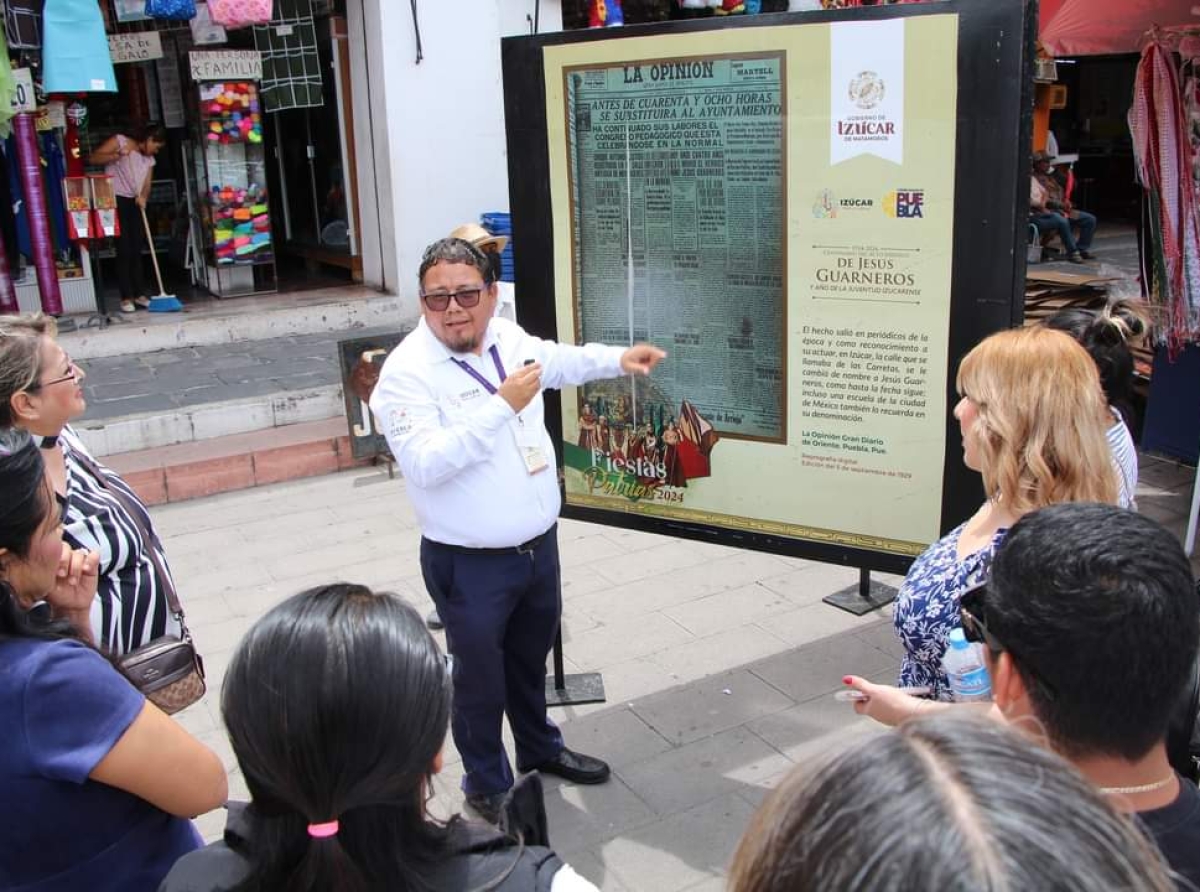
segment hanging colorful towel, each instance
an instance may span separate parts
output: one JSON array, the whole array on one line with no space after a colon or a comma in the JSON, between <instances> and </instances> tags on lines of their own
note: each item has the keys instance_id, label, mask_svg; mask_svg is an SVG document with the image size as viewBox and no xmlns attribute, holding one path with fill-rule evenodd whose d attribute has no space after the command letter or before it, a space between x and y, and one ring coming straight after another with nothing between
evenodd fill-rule
<instances>
[{"instance_id":1,"label":"hanging colorful towel","mask_svg":"<svg viewBox=\"0 0 1200 892\"><path fill-rule=\"evenodd\" d=\"M273 0L209 0L209 7L212 21L227 28L234 29L269 22L272 18Z\"/></svg>"},{"instance_id":2,"label":"hanging colorful towel","mask_svg":"<svg viewBox=\"0 0 1200 892\"><path fill-rule=\"evenodd\" d=\"M189 21L196 16L195 0L146 0L145 9L146 16L154 19L178 21Z\"/></svg>"},{"instance_id":3,"label":"hanging colorful towel","mask_svg":"<svg viewBox=\"0 0 1200 892\"><path fill-rule=\"evenodd\" d=\"M43 12L43 85L46 93L116 92L117 88L112 61L99 5L93 0L46 0Z\"/></svg>"}]
</instances>

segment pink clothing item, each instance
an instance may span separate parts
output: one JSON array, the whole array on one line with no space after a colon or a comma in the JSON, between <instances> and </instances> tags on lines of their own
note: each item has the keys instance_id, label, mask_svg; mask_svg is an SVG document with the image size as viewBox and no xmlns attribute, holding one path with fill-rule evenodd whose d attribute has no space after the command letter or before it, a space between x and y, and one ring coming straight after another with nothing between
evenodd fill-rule
<instances>
[{"instance_id":1,"label":"pink clothing item","mask_svg":"<svg viewBox=\"0 0 1200 892\"><path fill-rule=\"evenodd\" d=\"M155 159L138 151L134 142L121 135L117 135L118 146L124 154L116 160L105 166L106 173L112 176L116 195L134 199L139 195L146 178L155 164Z\"/></svg>"}]
</instances>

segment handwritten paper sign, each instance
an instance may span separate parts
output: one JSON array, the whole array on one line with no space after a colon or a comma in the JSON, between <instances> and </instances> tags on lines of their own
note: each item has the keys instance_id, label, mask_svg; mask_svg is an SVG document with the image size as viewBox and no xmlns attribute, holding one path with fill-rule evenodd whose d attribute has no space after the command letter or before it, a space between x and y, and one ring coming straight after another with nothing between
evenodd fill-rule
<instances>
[{"instance_id":1,"label":"handwritten paper sign","mask_svg":"<svg viewBox=\"0 0 1200 892\"><path fill-rule=\"evenodd\" d=\"M260 80L262 76L262 63L261 54L256 51L241 51L226 50L222 51L190 51L189 56L191 76L194 81L251 80Z\"/></svg>"},{"instance_id":2,"label":"handwritten paper sign","mask_svg":"<svg viewBox=\"0 0 1200 892\"><path fill-rule=\"evenodd\" d=\"M144 31L146 32L116 34L107 36L112 61L116 64L131 62L144 62L162 58L164 54L161 44L160 36L157 31Z\"/></svg>"},{"instance_id":3,"label":"handwritten paper sign","mask_svg":"<svg viewBox=\"0 0 1200 892\"><path fill-rule=\"evenodd\" d=\"M35 112L37 108L30 68L15 68L12 72L14 87L12 102L12 109L14 113Z\"/></svg>"}]
</instances>

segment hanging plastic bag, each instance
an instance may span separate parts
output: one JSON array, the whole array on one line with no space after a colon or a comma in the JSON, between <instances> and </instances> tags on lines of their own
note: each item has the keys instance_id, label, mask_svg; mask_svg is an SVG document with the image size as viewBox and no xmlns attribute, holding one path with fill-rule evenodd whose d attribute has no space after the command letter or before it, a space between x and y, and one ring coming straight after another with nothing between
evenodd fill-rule
<instances>
[{"instance_id":1,"label":"hanging plastic bag","mask_svg":"<svg viewBox=\"0 0 1200 892\"><path fill-rule=\"evenodd\" d=\"M196 6L197 12L196 17L190 21L193 42L198 45L221 44L227 42L227 35L224 27L212 21L211 13L207 4L203 2L197 2Z\"/></svg>"},{"instance_id":2,"label":"hanging plastic bag","mask_svg":"<svg viewBox=\"0 0 1200 892\"><path fill-rule=\"evenodd\" d=\"M145 15L153 19L179 21L189 21L196 16L195 0L146 0Z\"/></svg>"},{"instance_id":3,"label":"hanging plastic bag","mask_svg":"<svg viewBox=\"0 0 1200 892\"><path fill-rule=\"evenodd\" d=\"M209 0L209 7L213 22L231 29L267 23L272 19L273 0Z\"/></svg>"}]
</instances>

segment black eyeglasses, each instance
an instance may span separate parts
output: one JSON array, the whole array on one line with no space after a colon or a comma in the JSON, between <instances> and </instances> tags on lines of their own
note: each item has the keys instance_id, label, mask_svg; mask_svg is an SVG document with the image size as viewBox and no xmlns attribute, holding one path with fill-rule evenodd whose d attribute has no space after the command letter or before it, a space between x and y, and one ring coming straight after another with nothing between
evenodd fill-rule
<instances>
[{"instance_id":1,"label":"black eyeglasses","mask_svg":"<svg viewBox=\"0 0 1200 892\"><path fill-rule=\"evenodd\" d=\"M451 298L455 299L459 306L464 309L473 308L480 302L483 289L479 287L473 287L451 292L439 291L422 293L422 298L430 309L436 312L446 311Z\"/></svg>"},{"instance_id":2,"label":"black eyeglasses","mask_svg":"<svg viewBox=\"0 0 1200 892\"><path fill-rule=\"evenodd\" d=\"M965 590L960 597L960 619L965 638L970 642L984 644L993 654L998 655L1006 651L1012 656L1022 674L1034 681L1043 689L1049 699L1055 699L1055 689L1036 668L1009 647L1004 644L988 626L986 618L987 609L986 605L989 584L986 579Z\"/></svg>"},{"instance_id":3,"label":"black eyeglasses","mask_svg":"<svg viewBox=\"0 0 1200 892\"><path fill-rule=\"evenodd\" d=\"M67 381L76 381L78 374L78 368L68 355L65 357L69 371L66 375L48 381L37 383L25 388L26 392L31 392L60 383Z\"/></svg>"}]
</instances>

